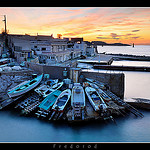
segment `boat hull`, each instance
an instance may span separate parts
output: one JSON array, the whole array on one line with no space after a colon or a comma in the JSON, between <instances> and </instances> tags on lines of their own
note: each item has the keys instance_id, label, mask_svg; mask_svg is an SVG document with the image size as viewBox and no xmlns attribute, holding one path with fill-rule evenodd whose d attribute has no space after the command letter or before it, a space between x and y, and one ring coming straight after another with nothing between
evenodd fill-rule
<instances>
[{"instance_id":1,"label":"boat hull","mask_svg":"<svg viewBox=\"0 0 150 150\"><path fill-rule=\"evenodd\" d=\"M63 112L71 96L71 90L69 89L67 89L63 91L59 96L54 104L52 108L52 110L60 112Z\"/></svg>"},{"instance_id":2,"label":"boat hull","mask_svg":"<svg viewBox=\"0 0 150 150\"><path fill-rule=\"evenodd\" d=\"M75 103L80 103L81 108L82 107L85 107L85 95L83 87L79 85L80 86L76 85L78 86L74 86L72 90L71 101L71 106L74 106ZM77 93L76 90L81 90L79 92L81 93Z\"/></svg>"},{"instance_id":3,"label":"boat hull","mask_svg":"<svg viewBox=\"0 0 150 150\"><path fill-rule=\"evenodd\" d=\"M95 89L91 87L86 87L85 90L85 92L88 98L90 103L95 111L100 111L100 109L105 109L108 107L106 105L99 94L96 90L97 89Z\"/></svg>"},{"instance_id":4,"label":"boat hull","mask_svg":"<svg viewBox=\"0 0 150 150\"><path fill-rule=\"evenodd\" d=\"M11 98L13 98L24 94L36 87L41 81L43 76L43 74L34 79L25 84L20 86L21 87L18 87L15 89L9 92L8 91L8 96ZM33 84L29 85L30 83L34 82ZM29 87L26 87L27 86Z\"/></svg>"}]
</instances>

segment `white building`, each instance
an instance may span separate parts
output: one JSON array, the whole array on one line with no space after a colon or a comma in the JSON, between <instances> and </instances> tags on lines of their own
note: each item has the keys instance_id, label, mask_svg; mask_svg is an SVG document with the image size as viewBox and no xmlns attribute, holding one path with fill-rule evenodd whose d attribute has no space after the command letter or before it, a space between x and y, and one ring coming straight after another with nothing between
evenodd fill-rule
<instances>
[{"instance_id":1,"label":"white building","mask_svg":"<svg viewBox=\"0 0 150 150\"><path fill-rule=\"evenodd\" d=\"M94 56L96 52L94 47L92 46L88 46L86 49L86 55L89 56Z\"/></svg>"}]
</instances>

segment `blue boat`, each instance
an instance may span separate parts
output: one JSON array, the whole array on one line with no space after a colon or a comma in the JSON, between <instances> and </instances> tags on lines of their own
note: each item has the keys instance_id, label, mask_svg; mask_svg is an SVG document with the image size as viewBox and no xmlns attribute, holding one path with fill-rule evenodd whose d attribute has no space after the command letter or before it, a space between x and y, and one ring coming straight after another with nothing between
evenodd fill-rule
<instances>
[{"instance_id":1,"label":"blue boat","mask_svg":"<svg viewBox=\"0 0 150 150\"><path fill-rule=\"evenodd\" d=\"M45 110L47 110L52 107L58 97L61 93L61 92L62 91L56 90L50 94L43 100L39 106L41 108Z\"/></svg>"},{"instance_id":2,"label":"blue boat","mask_svg":"<svg viewBox=\"0 0 150 150\"><path fill-rule=\"evenodd\" d=\"M21 95L24 94L29 91L36 87L41 81L43 76L43 75L44 74L40 75L32 80L20 86L15 87L17 88L13 88L13 90L12 90L7 93L10 98L13 98Z\"/></svg>"}]
</instances>

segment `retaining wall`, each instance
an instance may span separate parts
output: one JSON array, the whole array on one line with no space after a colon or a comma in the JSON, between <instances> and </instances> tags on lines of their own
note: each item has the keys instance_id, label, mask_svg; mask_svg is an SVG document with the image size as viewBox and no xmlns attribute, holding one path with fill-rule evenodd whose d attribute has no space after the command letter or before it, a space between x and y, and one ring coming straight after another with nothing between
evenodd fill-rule
<instances>
[{"instance_id":1,"label":"retaining wall","mask_svg":"<svg viewBox=\"0 0 150 150\"><path fill-rule=\"evenodd\" d=\"M92 78L101 82L105 83L105 84L109 85L111 91L118 96L123 99L124 97L124 77L125 77L123 73L104 73L92 72L88 72L82 71L81 74L82 75L86 78Z\"/></svg>"},{"instance_id":2,"label":"retaining wall","mask_svg":"<svg viewBox=\"0 0 150 150\"><path fill-rule=\"evenodd\" d=\"M41 73L48 74L49 74L51 79L57 79L55 78L62 79L64 78L63 73L64 70L65 72L65 68L67 72L67 76L65 78L69 78L70 68L71 67L66 67L54 66L50 66L43 64L38 64L31 62L27 62L26 65L28 67L31 69L34 69L32 70L36 71L41 74Z\"/></svg>"}]
</instances>

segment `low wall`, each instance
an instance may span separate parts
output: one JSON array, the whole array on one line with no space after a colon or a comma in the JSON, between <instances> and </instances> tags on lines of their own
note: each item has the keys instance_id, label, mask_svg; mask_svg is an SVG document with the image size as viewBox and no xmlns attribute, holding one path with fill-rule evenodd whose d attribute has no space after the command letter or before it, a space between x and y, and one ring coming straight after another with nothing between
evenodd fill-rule
<instances>
[{"instance_id":1,"label":"low wall","mask_svg":"<svg viewBox=\"0 0 150 150\"><path fill-rule=\"evenodd\" d=\"M91 78L99 81L109 85L111 91L115 94L123 99L124 97L124 74L122 73L103 73L93 72L89 72L81 71L81 75L82 75L86 78Z\"/></svg>"},{"instance_id":2,"label":"low wall","mask_svg":"<svg viewBox=\"0 0 150 150\"><path fill-rule=\"evenodd\" d=\"M62 79L64 78L63 73L64 70L65 72L65 68L67 72L67 76L65 78L69 78L70 68L71 67L66 67L54 66L50 66L43 64L38 64L31 62L27 62L26 64L26 68L27 67L35 71L36 71L41 74L41 73L48 74L49 74L51 79L57 79L55 78Z\"/></svg>"}]
</instances>

